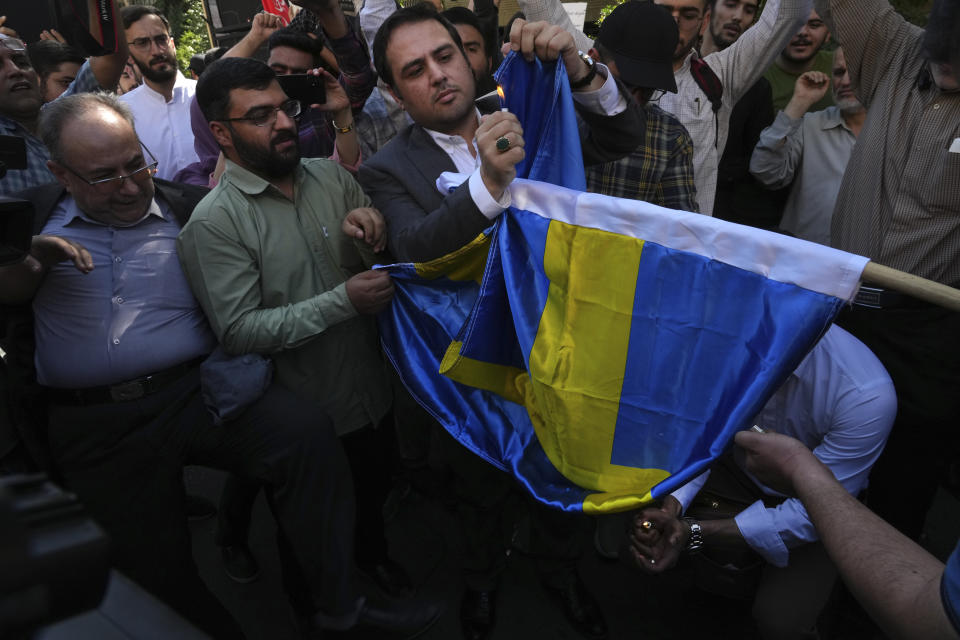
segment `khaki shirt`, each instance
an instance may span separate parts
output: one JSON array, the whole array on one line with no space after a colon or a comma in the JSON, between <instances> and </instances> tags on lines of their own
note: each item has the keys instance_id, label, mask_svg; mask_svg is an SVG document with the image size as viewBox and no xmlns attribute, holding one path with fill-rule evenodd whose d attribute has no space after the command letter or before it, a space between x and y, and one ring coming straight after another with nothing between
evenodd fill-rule
<instances>
[{"instance_id":1,"label":"khaki shirt","mask_svg":"<svg viewBox=\"0 0 960 640\"><path fill-rule=\"evenodd\" d=\"M370 206L370 202L352 176L335 163L324 159L303 159L297 168L293 203L263 179L229 161L219 184L201 201L177 240L180 259L192 288L222 345L229 352L271 354L279 383L320 404L333 420L340 435L380 420L390 406L390 392L373 316L359 316L348 298L344 282L377 259L341 232L341 220L354 208Z\"/></svg>"},{"instance_id":2,"label":"khaki shirt","mask_svg":"<svg viewBox=\"0 0 960 640\"><path fill-rule=\"evenodd\" d=\"M942 92L932 82L921 49L923 30L907 22L884 0L830 0L816 0L818 14L832 21L832 30L843 47L855 94L868 109L867 119L853 151L839 192L832 224L832 246L866 256L879 263L953 286L960 286L960 153L949 151L954 140L960 137L960 92Z\"/></svg>"}]
</instances>

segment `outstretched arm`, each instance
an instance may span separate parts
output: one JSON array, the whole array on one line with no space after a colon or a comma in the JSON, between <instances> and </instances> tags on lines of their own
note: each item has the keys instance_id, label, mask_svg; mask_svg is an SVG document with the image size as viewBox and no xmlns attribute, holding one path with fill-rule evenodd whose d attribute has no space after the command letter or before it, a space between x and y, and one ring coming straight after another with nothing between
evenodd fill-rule
<instances>
[{"instance_id":1,"label":"outstretched arm","mask_svg":"<svg viewBox=\"0 0 960 640\"><path fill-rule=\"evenodd\" d=\"M804 505L827 551L850 590L886 633L896 638L957 638L958 634L948 617L941 599L940 584L944 571L942 563L856 500L834 477L830 470L797 440L780 434L744 431L736 434L736 443L746 451L747 468L769 486L798 497Z\"/></svg>"}]
</instances>

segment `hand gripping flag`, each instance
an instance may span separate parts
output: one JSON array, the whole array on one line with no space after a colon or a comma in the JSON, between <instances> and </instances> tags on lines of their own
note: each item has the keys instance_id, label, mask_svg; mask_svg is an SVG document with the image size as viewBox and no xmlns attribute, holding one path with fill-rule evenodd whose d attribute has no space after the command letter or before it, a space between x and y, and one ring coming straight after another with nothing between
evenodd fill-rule
<instances>
[{"instance_id":1,"label":"hand gripping flag","mask_svg":"<svg viewBox=\"0 0 960 640\"><path fill-rule=\"evenodd\" d=\"M386 353L414 397L464 446L517 478L535 498L558 508L596 513L633 508L662 497L701 473L760 409L825 330L842 304L853 297L866 259L813 244L693 214L521 178L511 186L512 207L485 233L458 251L428 263L391 265L397 294L380 323ZM522 121L529 154L519 174L566 183L559 157L576 168L571 184L583 188L576 133L569 90L561 67L526 63L512 56L498 72L510 108ZM455 187L465 176L446 175L438 183L444 189ZM555 160L541 163L539 153L550 154Z\"/></svg>"}]
</instances>

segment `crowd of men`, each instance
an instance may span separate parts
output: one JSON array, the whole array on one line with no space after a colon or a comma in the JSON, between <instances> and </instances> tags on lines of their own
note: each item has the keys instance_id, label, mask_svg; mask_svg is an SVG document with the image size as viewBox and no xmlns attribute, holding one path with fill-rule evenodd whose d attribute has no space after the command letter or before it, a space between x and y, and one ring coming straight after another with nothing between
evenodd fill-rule
<instances>
[{"instance_id":1,"label":"crowd of men","mask_svg":"<svg viewBox=\"0 0 960 640\"><path fill-rule=\"evenodd\" d=\"M74 493L112 538L114 565L212 637L243 637L242 629L201 580L191 554L182 467L191 463L227 471L216 537L229 576L240 583L256 579L259 569L247 541L254 498L263 490L275 520L285 591L304 638L368 627L381 637L415 637L443 613L387 552L383 507L399 471L423 481L442 468L463 529L461 632L469 640L491 637L503 564L504 505L518 483L461 446L412 401L381 354L375 316L392 303L394 284L374 263L429 261L465 246L511 205L510 186L526 153L522 123L490 94L493 71L507 52L563 64L576 108L588 190L771 229L848 251L951 287L960 287L960 1L934 0L926 29L908 23L884 0L766 0L674 0L629 0L612 11L591 39L575 26L559 0L520 0L522 15L500 31L494 3L438 11L432 2L399 9L393 0L366 0L355 19L334 0L298 0L303 9L287 27L272 13L257 14L242 41L191 60L189 79L179 70L169 20L154 7L131 5L118 10L124 33L115 52L87 57L52 29L27 46L0 21L0 134L24 140L27 163L0 178L0 195L30 200L36 212L29 256L0 270L6 403L0 427L0 473L43 469ZM682 559L709 558L715 570L758 568L748 587L757 629L764 638L813 638L838 574L885 632L906 637L955 637L960 631L960 556L944 565L916 545L935 492L960 450L960 322L956 313L895 291L865 286L757 415L758 433L744 433L711 469L661 502L634 514L596 518L596 552L628 561L643 573L662 574ZM586 519L528 500L530 543L540 581L578 633L593 640L608 637L602 608L577 573ZM311 75L325 97L296 99L281 84L288 75ZM437 190L437 178L447 170L470 176L450 193Z\"/></svg>"}]
</instances>

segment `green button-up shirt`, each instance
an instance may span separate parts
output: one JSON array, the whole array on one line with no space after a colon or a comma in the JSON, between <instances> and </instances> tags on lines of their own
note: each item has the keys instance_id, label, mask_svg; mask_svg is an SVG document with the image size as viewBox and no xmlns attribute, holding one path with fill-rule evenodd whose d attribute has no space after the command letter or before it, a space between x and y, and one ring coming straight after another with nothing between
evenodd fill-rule
<instances>
[{"instance_id":1,"label":"green button-up shirt","mask_svg":"<svg viewBox=\"0 0 960 640\"><path fill-rule=\"evenodd\" d=\"M380 351L373 317L359 315L347 297L345 280L375 261L374 256L341 232L341 222L350 210L371 204L354 179L336 163L323 159L304 159L297 168L293 202L263 179L229 161L218 185L199 203L178 239L179 256L192 288L224 349L235 354L252 352L272 355L279 383L320 404L333 419L338 433L345 433L383 418L390 405L389 384Z\"/></svg>"}]
</instances>

